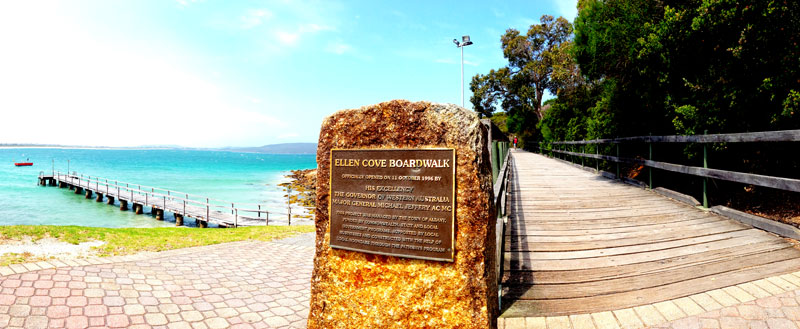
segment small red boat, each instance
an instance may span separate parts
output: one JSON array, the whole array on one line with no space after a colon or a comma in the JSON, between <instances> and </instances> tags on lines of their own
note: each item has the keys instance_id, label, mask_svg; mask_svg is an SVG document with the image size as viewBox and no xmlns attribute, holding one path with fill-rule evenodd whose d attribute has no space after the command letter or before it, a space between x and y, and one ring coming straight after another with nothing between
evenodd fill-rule
<instances>
[{"instance_id":1,"label":"small red boat","mask_svg":"<svg viewBox=\"0 0 800 329\"><path fill-rule=\"evenodd\" d=\"M18 162L20 163L14 162L14 165L18 167L21 166L32 166L33 164L32 162L28 162L31 160L27 159L26 158L26 162Z\"/></svg>"}]
</instances>

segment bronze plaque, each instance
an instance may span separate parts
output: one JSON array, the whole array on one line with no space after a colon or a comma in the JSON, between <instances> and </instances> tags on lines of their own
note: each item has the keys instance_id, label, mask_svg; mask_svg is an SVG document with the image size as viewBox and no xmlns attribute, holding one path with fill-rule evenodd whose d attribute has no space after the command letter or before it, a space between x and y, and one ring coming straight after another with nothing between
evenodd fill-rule
<instances>
[{"instance_id":1,"label":"bronze plaque","mask_svg":"<svg viewBox=\"0 0 800 329\"><path fill-rule=\"evenodd\" d=\"M454 253L455 169L455 149L370 149L348 150L331 150L330 202L329 208L331 247L378 254L441 261L453 261Z\"/></svg>"}]
</instances>

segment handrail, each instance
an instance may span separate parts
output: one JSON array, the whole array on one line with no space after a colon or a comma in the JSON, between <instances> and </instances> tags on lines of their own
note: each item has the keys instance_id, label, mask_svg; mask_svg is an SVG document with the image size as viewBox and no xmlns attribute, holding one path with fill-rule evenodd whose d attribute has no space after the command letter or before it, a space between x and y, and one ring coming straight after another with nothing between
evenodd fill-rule
<instances>
[{"instance_id":1,"label":"handrail","mask_svg":"<svg viewBox=\"0 0 800 329\"><path fill-rule=\"evenodd\" d=\"M704 178L703 199L703 207L708 207L706 180L710 178L795 192L800 192L800 179L780 177L709 168L707 166L707 146L704 144L704 167L683 165L653 160L651 146L649 159L630 158L619 156L619 144L632 142L655 143L720 143L729 142L733 143L756 142L800 142L800 130L785 130L783 131L775 131L740 133L679 136L642 136L608 139L585 140L579 141L562 141L552 142L551 145L580 145L609 143L617 145L616 156L585 153L585 146L582 152L576 152L550 147L549 151L542 148L541 150L578 157L615 162L617 166L617 178L619 178L619 163L647 166L651 169L649 187L652 188L652 168L690 175ZM599 152L599 147L595 147L595 152Z\"/></svg>"},{"instance_id":2,"label":"handrail","mask_svg":"<svg viewBox=\"0 0 800 329\"><path fill-rule=\"evenodd\" d=\"M179 191L175 190L171 190L157 187L144 185L140 184L121 181L117 180L112 180L117 184L124 184L135 185L140 188L149 188L154 190L158 190L180 194L188 196L193 196L226 203L232 203L232 201L220 199L210 198L200 195ZM86 175L85 178L90 179L94 178L94 180L99 182L101 180L111 181L112 179L96 176ZM238 203L241 204L260 205L257 203ZM72 172L74 176L78 177L78 173ZM79 176L84 177L82 174ZM69 173L66 174L69 175Z\"/></svg>"},{"instance_id":3,"label":"handrail","mask_svg":"<svg viewBox=\"0 0 800 329\"><path fill-rule=\"evenodd\" d=\"M222 201L228 203L243 205L254 205L267 207L265 204L253 203L236 203L212 198L208 198L203 196L171 190L143 185L114 181L116 183L98 181L105 178L92 177L94 176L80 176L73 174L64 174L64 175L78 180L93 181L97 184L105 186L110 186L124 188L124 189L161 197L167 197L173 200L184 200L202 205L207 205L212 207L234 209L242 209L225 205L206 203L188 198L183 198L179 196L183 195L201 197L213 201ZM153 190L172 192L167 194L155 192ZM136 186L137 188L132 188L128 185L124 186L120 184L131 184ZM152 188L150 192L141 188ZM62 174L57 171L58 176Z\"/></svg>"},{"instance_id":4,"label":"handrail","mask_svg":"<svg viewBox=\"0 0 800 329\"><path fill-rule=\"evenodd\" d=\"M206 202L196 200L188 198L188 196L200 196L198 195L185 193L159 188L144 185L121 182L114 180L113 183L109 181L105 182L100 180L106 178L93 177L67 173L65 174L57 171L53 177L59 179L63 176L67 180L74 185L83 188L91 189L94 182L96 193L104 193L102 186L105 187L105 194L114 189L118 197L123 195L122 192L130 192L132 197L134 193L140 196L145 196L146 203L149 197L158 200L162 200L165 207L167 200L171 201L184 202L184 205L189 204L202 206L206 207L209 212L213 208L229 211L237 218L240 217L239 212L252 213L257 213L259 217L240 216L247 218L254 218L261 219L260 214L264 213L268 221L269 214L278 215L285 215L291 224L291 206L289 205L288 212L276 211L266 205L253 203L238 203L241 205L257 205L259 209L252 209L236 207L234 202L230 202L230 206L224 205L213 204L208 201L219 199L205 198ZM161 191L166 191L167 194L156 192L156 190ZM150 190L144 190L141 188L150 188ZM157 203L150 203L156 206Z\"/></svg>"},{"instance_id":5,"label":"handrail","mask_svg":"<svg viewBox=\"0 0 800 329\"><path fill-rule=\"evenodd\" d=\"M498 173L498 177L493 186L493 191L496 213L497 213L495 225L496 229L496 256L495 273L497 274L498 296L498 307L502 309L501 300L502 302L502 280L504 273L504 259L505 231L509 214L508 199L511 168L511 152L508 152L503 159L502 165Z\"/></svg>"},{"instance_id":6,"label":"handrail","mask_svg":"<svg viewBox=\"0 0 800 329\"><path fill-rule=\"evenodd\" d=\"M795 142L800 141L800 130L784 130L782 131L774 131L720 134L696 135L679 135L657 136L640 136L606 139L585 140L577 141L562 141L552 142L552 144L561 145L571 145L594 144L639 142L668 143L710 143L733 142Z\"/></svg>"}]
</instances>

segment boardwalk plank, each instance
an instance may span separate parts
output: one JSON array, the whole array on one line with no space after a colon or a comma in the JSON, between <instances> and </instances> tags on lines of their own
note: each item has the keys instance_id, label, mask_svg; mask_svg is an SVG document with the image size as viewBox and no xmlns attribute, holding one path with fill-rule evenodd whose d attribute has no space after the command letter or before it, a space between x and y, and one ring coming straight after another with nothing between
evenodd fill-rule
<instances>
[{"instance_id":1,"label":"boardwalk plank","mask_svg":"<svg viewBox=\"0 0 800 329\"><path fill-rule=\"evenodd\" d=\"M510 201L512 212L505 238L503 317L527 317L564 315L615 310L673 299L793 271L800 269L800 251L779 237L661 196L646 190L606 179L562 162L531 153L512 151L515 162Z\"/></svg>"},{"instance_id":2,"label":"boardwalk plank","mask_svg":"<svg viewBox=\"0 0 800 329\"><path fill-rule=\"evenodd\" d=\"M793 271L800 267L800 259L793 258L788 260L727 272L723 275L715 275L713 280L708 277L700 277L650 288L611 294L596 295L588 297L555 299L547 300L526 300L511 298L503 298L504 304L508 305L501 316L507 317L530 316L552 316L572 314L592 313L612 309L619 309L654 303L689 296L698 292L698 288L703 291L708 291L751 281L755 278L772 276Z\"/></svg>"}]
</instances>

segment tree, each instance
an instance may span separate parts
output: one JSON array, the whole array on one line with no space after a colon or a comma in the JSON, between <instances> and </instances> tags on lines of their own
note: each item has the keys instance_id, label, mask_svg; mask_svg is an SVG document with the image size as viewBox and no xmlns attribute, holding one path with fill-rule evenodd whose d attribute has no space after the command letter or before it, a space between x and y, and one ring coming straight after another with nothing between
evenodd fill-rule
<instances>
[{"instance_id":1,"label":"tree","mask_svg":"<svg viewBox=\"0 0 800 329\"><path fill-rule=\"evenodd\" d=\"M765 130L796 129L800 124L800 115L796 96L800 86L800 2L784 0L758 1L734 0L701 0L666 8L662 20L653 26L652 37L642 44L642 56L661 59L658 63L663 73L662 87L669 95L664 104L677 133L698 134L707 129L712 132L735 132Z\"/></svg>"},{"instance_id":2,"label":"tree","mask_svg":"<svg viewBox=\"0 0 800 329\"><path fill-rule=\"evenodd\" d=\"M619 136L653 134L698 134L706 130L713 132L733 132L797 128L800 123L800 48L800 2L785 0L749 1L745 0L581 0L579 14L576 19L574 53L582 73L589 79L602 81L606 88L613 88L602 93L594 109L606 114L613 121L606 133Z\"/></svg>"},{"instance_id":3,"label":"tree","mask_svg":"<svg viewBox=\"0 0 800 329\"><path fill-rule=\"evenodd\" d=\"M508 66L492 71L485 75L479 74L473 77L470 86L473 95L470 100L477 113L490 117L498 105L508 114L508 123L509 131L525 135L523 130L528 130L529 136L535 135L534 126L544 115L542 111L542 100L546 91L556 94L566 89L573 88L580 83L581 79L576 66L569 53L571 45L572 25L562 17L556 18L545 14L541 19L541 24L531 25L526 35L515 29L508 29L501 39L504 56L508 61Z\"/></svg>"}]
</instances>

